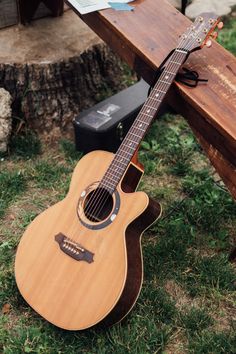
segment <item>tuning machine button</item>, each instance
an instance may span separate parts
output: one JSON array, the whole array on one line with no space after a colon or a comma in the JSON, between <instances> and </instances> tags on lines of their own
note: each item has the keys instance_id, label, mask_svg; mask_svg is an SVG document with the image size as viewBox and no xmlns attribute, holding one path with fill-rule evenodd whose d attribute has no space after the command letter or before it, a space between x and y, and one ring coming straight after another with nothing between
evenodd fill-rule
<instances>
[{"instance_id":1,"label":"tuning machine button","mask_svg":"<svg viewBox=\"0 0 236 354\"><path fill-rule=\"evenodd\" d=\"M207 40L206 45L207 48L210 48L212 45L212 41L211 40Z\"/></svg>"},{"instance_id":2,"label":"tuning machine button","mask_svg":"<svg viewBox=\"0 0 236 354\"><path fill-rule=\"evenodd\" d=\"M218 33L217 32L213 32L211 35L212 39L216 39L218 37Z\"/></svg>"}]
</instances>

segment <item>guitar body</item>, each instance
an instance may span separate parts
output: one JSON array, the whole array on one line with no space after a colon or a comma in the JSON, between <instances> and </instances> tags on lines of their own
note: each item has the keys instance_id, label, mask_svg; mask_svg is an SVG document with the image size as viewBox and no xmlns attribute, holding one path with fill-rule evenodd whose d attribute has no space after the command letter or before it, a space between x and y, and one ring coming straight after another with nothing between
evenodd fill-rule
<instances>
[{"instance_id":1,"label":"guitar body","mask_svg":"<svg viewBox=\"0 0 236 354\"><path fill-rule=\"evenodd\" d=\"M134 192L141 177L142 172L136 165L130 164L121 182L110 199L107 199L107 207L101 219L95 221L85 209L90 197L97 202L96 197L93 193L115 155L102 151L95 151L84 156L77 165L74 171L69 191L65 199L45 211L34 219L23 235L17 250L15 265L15 274L18 287L22 295L32 308L48 321L59 327L70 330L81 330L92 326L100 322L106 324L112 324L122 319L132 308L137 298L141 288L143 272L140 239L142 232L159 217L161 210L159 204L152 202L144 192Z\"/></svg>"}]
</instances>

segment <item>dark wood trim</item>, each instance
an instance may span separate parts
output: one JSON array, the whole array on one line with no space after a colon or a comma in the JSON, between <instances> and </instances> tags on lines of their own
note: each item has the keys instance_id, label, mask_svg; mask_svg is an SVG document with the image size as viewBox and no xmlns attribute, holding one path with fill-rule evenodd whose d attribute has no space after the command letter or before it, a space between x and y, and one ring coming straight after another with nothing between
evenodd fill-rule
<instances>
[{"instance_id":1,"label":"dark wood trim","mask_svg":"<svg viewBox=\"0 0 236 354\"><path fill-rule=\"evenodd\" d=\"M122 180L121 185L122 190L127 193L130 193L135 191L141 179L144 171L134 165L136 164L130 163L130 164Z\"/></svg>"},{"instance_id":2,"label":"dark wood trim","mask_svg":"<svg viewBox=\"0 0 236 354\"><path fill-rule=\"evenodd\" d=\"M126 282L123 291L119 300L115 306L106 318L102 321L100 323L101 326L110 326L120 321L127 315L134 305L136 301L140 291L142 285L143 273L143 268L142 253L141 249L140 240L143 231L147 228L160 216L161 210L160 204L149 198L149 204L145 211L136 219L128 226L125 236L127 252L127 256L128 268Z\"/></svg>"},{"instance_id":3,"label":"dark wood trim","mask_svg":"<svg viewBox=\"0 0 236 354\"><path fill-rule=\"evenodd\" d=\"M125 233L125 237L127 253L127 276L125 286L118 302L109 314L98 324L102 326L110 326L122 320L132 308L136 301L142 285L143 273L143 266L141 246L141 236L145 229L147 229L161 214L161 205L149 197L149 203L145 211L128 226ZM129 192L133 192L136 188L142 176L142 171L132 163L128 169L126 174L123 179L122 186L123 191Z\"/></svg>"}]
</instances>

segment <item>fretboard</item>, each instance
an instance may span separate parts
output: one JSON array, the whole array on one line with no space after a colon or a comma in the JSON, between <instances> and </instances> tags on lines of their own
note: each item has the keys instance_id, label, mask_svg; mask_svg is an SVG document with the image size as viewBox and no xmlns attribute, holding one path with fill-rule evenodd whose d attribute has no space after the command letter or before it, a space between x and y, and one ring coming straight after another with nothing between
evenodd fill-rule
<instances>
[{"instance_id":1,"label":"fretboard","mask_svg":"<svg viewBox=\"0 0 236 354\"><path fill-rule=\"evenodd\" d=\"M110 193L114 192L118 184L122 178L133 156L140 143L143 139L151 123L155 117L174 79L185 59L187 54L184 50L176 49L170 58L159 78L131 127L119 148L113 160L102 179L100 183L100 187L106 188Z\"/></svg>"}]
</instances>

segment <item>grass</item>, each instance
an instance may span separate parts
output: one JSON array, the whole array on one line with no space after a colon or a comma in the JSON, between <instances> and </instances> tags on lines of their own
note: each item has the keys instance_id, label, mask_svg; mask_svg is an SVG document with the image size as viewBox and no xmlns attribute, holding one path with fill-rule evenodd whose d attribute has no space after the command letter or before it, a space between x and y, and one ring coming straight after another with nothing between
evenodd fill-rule
<instances>
[{"instance_id":1,"label":"grass","mask_svg":"<svg viewBox=\"0 0 236 354\"><path fill-rule=\"evenodd\" d=\"M226 21L224 30L220 32L219 37L219 43L223 46L233 54L236 55L236 23L235 18L233 18Z\"/></svg>"},{"instance_id":2,"label":"grass","mask_svg":"<svg viewBox=\"0 0 236 354\"><path fill-rule=\"evenodd\" d=\"M2 311L0 322L0 350L4 353L122 353L161 353L173 347L194 352L214 352L219 347L228 349L233 352L234 330L230 309L236 301L235 292L235 268L226 260L235 235L236 214L235 204L229 194L217 185L214 181L211 168L182 118L178 116L167 115L154 124L140 152L140 156L148 172L142 181L141 189L148 190L151 195L159 198L164 207L164 217L146 233L143 244L145 271L145 282L137 304L132 312L123 323L106 330L93 329L79 333L62 331L47 323L24 303L15 284L13 268L16 247L25 228L37 214L64 197L68 189L72 172L76 163L80 156L74 150L73 143L64 140L60 142L59 147L32 154L31 158L17 157L15 153L1 162L2 170L0 177L3 204L1 210L2 222L0 228L1 245L0 250L0 300ZM188 172L184 174L176 172L173 168L177 160L183 159L188 167ZM202 169L196 167L193 163L197 158L201 163ZM227 322L227 329L218 330L221 323ZM176 138L177 133L184 136L184 142ZM222 316L214 320L220 309ZM157 144L159 134L161 141Z\"/></svg>"},{"instance_id":3,"label":"grass","mask_svg":"<svg viewBox=\"0 0 236 354\"><path fill-rule=\"evenodd\" d=\"M143 248L145 275L142 291L135 307L124 322L106 330L92 329L81 332L69 332L58 329L45 321L26 304L18 292L14 277L14 258L18 242L27 225L41 212L64 197L68 189L72 172L81 154L75 151L73 143L67 140L60 141L57 147L49 147L43 148L35 135L27 133L12 140L11 154L0 160L0 311L0 352L7 354L35 353L50 354L111 354L188 353L203 354L236 354L236 319L235 315L236 301L236 268L228 260L229 251L235 243L236 235L236 205L205 157L185 121L179 116L167 114L154 123L140 150L140 160L144 163L146 172L140 188L163 204L163 218L146 232L143 238ZM234 38L235 32L234 22L229 22L222 34L222 39L226 38L225 46L230 45L227 32L231 30L230 39Z\"/></svg>"}]
</instances>

